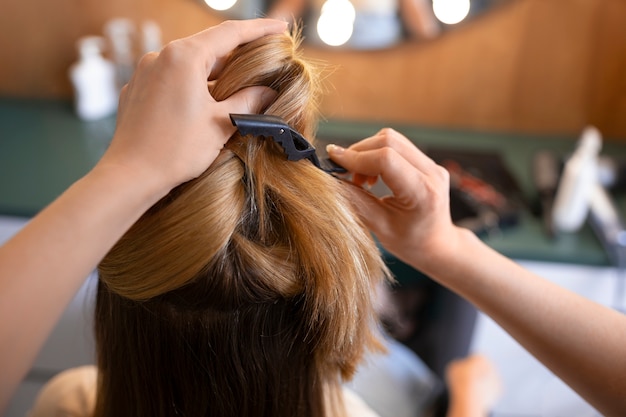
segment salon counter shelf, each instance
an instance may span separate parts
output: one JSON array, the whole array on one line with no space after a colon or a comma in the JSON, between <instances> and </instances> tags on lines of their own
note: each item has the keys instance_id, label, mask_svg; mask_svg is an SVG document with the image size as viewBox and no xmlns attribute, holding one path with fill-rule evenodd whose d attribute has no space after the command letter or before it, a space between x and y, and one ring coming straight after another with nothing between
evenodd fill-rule
<instances>
[{"instance_id":1,"label":"salon counter shelf","mask_svg":"<svg viewBox=\"0 0 626 417\"><path fill-rule=\"evenodd\" d=\"M92 122L82 122L74 114L71 102L66 100L41 100L0 97L0 215L31 217L48 204L69 186L92 168L104 152L113 134L115 123L114 117Z\"/></svg>"},{"instance_id":2,"label":"salon counter shelf","mask_svg":"<svg viewBox=\"0 0 626 417\"><path fill-rule=\"evenodd\" d=\"M31 217L43 208L72 183L86 173L102 155L113 135L115 124L115 117L92 122L82 122L75 116L70 100L40 100L0 97L0 215ZM534 194L530 171L531 160L534 152L547 149L563 156L574 149L576 137L550 137L446 130L413 126L391 125L422 147L435 145L440 148L485 150L500 152L523 192L530 200ZM579 233L552 239L543 232L541 221L529 212L523 212L519 225L505 229L484 237L485 242L511 258L596 265L608 265L608 260L590 229L586 228ZM346 144L371 135L385 125L373 123L336 121L325 121L320 124L319 136L322 140ZM602 153L614 156L626 156L626 146L607 141ZM621 209L626 201L620 201Z\"/></svg>"},{"instance_id":3,"label":"salon counter shelf","mask_svg":"<svg viewBox=\"0 0 626 417\"><path fill-rule=\"evenodd\" d=\"M539 151L549 151L558 157L565 157L574 150L578 138L574 136L547 136L501 133L489 133L410 126L406 125L389 125L409 138L419 147L427 150L430 146L440 149L498 152L518 184L528 207L522 210L516 225L495 230L483 236L483 240L494 249L513 259L604 266L609 265L609 260L589 226L584 226L582 230L576 233L551 237L544 231L542 220L531 212L530 208L537 198L531 175L532 159L534 154ZM370 136L387 125L378 123L364 122L344 122L328 121L321 124L317 136L324 142L333 142L346 145L362 138ZM601 154L619 158L626 158L626 144L608 140L604 142ZM626 216L626 193L615 197L620 213Z\"/></svg>"}]
</instances>

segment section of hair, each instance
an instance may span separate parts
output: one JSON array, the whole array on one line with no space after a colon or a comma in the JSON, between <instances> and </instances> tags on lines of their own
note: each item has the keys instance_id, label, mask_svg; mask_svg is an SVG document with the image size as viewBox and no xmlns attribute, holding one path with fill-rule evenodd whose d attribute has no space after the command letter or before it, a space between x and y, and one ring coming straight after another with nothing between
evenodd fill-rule
<instances>
[{"instance_id":1,"label":"section of hair","mask_svg":"<svg viewBox=\"0 0 626 417\"><path fill-rule=\"evenodd\" d=\"M375 244L356 216L347 195L346 184L316 168L308 161L288 162L282 149L273 140L234 134L210 169L197 179L181 185L149 210L124 236L101 263L96 311L99 387L96 416L313 416L341 415L340 377L350 378L366 349L377 349L377 328L373 306L374 288L388 273ZM264 112L281 117L310 139L315 131L319 77L315 69L298 55L298 36L272 35L239 47L227 61L211 92L218 101L245 87L263 85L275 89L277 98Z\"/></svg>"}]
</instances>

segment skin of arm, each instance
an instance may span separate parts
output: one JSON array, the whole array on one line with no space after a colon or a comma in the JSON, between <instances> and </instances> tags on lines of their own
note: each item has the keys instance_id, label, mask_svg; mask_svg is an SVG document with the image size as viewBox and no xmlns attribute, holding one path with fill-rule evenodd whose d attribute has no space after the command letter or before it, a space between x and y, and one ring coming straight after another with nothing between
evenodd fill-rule
<instances>
[{"instance_id":1,"label":"skin of arm","mask_svg":"<svg viewBox=\"0 0 626 417\"><path fill-rule=\"evenodd\" d=\"M449 177L447 171L418 150L408 139L392 129L384 129L376 135L357 143L346 149L331 145L328 150L330 157L353 173L354 197L363 220L390 253L467 299L491 317L539 360L606 416L626 416L626 316L562 288L534 274L488 247L468 230L457 227L452 223L449 208ZM374 183L380 177L394 194L380 199L360 187Z\"/></svg>"},{"instance_id":2,"label":"skin of arm","mask_svg":"<svg viewBox=\"0 0 626 417\"><path fill-rule=\"evenodd\" d=\"M487 417L501 391L501 382L494 366L484 355L472 355L466 358L452 361L447 367L445 375L449 393L449 404L446 417Z\"/></svg>"},{"instance_id":3,"label":"skin of arm","mask_svg":"<svg viewBox=\"0 0 626 417\"><path fill-rule=\"evenodd\" d=\"M150 207L174 187L199 175L211 164L233 131L228 114L258 112L274 93L264 88L245 89L222 102L216 102L209 94L206 81L217 77L223 58L236 46L267 34L278 33L286 29L286 23L267 19L228 21L190 37L172 42L159 53L152 53L143 57L130 83L122 90L116 130L109 148L95 167L34 218L18 233L0 248L0 315L3 319L0 329L0 412L4 409L66 306L87 277L101 259L130 226Z\"/></svg>"}]
</instances>

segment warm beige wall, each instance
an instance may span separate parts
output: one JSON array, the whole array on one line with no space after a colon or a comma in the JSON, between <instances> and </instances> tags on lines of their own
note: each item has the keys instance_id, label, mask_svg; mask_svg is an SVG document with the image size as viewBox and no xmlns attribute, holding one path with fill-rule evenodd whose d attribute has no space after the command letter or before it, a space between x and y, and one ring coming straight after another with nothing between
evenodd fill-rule
<instances>
[{"instance_id":1,"label":"warm beige wall","mask_svg":"<svg viewBox=\"0 0 626 417\"><path fill-rule=\"evenodd\" d=\"M322 108L327 117L373 120L486 130L576 134L586 123L595 123L607 135L626 139L626 0L516 0L510 4L475 22L459 28L432 42L406 44L389 50L373 52L350 52L308 48L306 54L333 64L334 70L328 79L331 86ZM138 23L145 18L154 19L162 26L166 40L192 33L219 21L194 0L4 0L2 16L0 20L0 94L33 97L69 97L71 93L66 70L75 58L73 43L79 36L100 32L103 23L109 18L119 16L130 17Z\"/></svg>"}]
</instances>

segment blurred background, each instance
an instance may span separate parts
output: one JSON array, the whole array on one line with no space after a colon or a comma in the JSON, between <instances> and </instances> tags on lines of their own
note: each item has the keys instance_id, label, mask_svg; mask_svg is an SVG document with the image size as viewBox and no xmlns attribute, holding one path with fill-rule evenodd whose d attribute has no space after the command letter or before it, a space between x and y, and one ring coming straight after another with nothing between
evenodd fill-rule
<instances>
[{"instance_id":1,"label":"blurred background","mask_svg":"<svg viewBox=\"0 0 626 417\"><path fill-rule=\"evenodd\" d=\"M265 16L302 20L305 55L325 64L326 91L321 104L320 140L346 144L367 137L385 125L397 128L452 173L451 209L455 222L476 232L488 245L553 281L607 306L626 311L626 243L610 240L626 234L626 94L626 0L168 0L3 0L0 16L0 245L98 161L114 133L116 95L142 53L230 18ZM505 393L492 415L496 417L583 417L599 415L483 314L427 277L385 254L399 283L391 298L399 312L394 322L387 323L393 336L414 350L440 376L449 360L476 350L488 354L504 377ZM94 274L66 311L4 417L23 416L42 384L64 368L93 362L91 326ZM609 217L602 217L592 194L585 194L581 222L573 231L554 230L552 205L573 152L582 151L578 141L587 126L594 126L601 144L588 159L595 172L589 183L607 199ZM97 59L99 71L81 77L79 48L84 58ZM96 100L81 110L75 92L83 89ZM579 180L588 169L578 169L568 180ZM501 205L480 197L496 195Z\"/></svg>"},{"instance_id":2,"label":"blurred background","mask_svg":"<svg viewBox=\"0 0 626 417\"><path fill-rule=\"evenodd\" d=\"M321 107L325 116L332 119L395 122L478 130L558 134L578 134L585 125L594 124L609 138L626 139L626 47L626 3L620 0L510 0L491 4L489 8L455 25L438 24L443 28L438 35L425 38L407 36L387 48L371 50L326 47L316 44L307 44L307 54L333 66L328 76L328 93ZM37 98L72 98L72 89L66 71L77 58L75 43L81 36L101 34L108 19L126 17L138 27L146 20L154 21L161 29L163 42L193 33L229 17L229 11L216 11L201 0L134 0L84 1L5 0L0 18L0 95ZM266 14L267 7L257 7L252 13ZM305 22L306 27L316 25L316 21Z\"/></svg>"}]
</instances>

